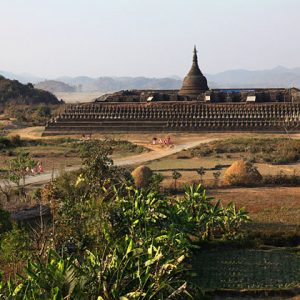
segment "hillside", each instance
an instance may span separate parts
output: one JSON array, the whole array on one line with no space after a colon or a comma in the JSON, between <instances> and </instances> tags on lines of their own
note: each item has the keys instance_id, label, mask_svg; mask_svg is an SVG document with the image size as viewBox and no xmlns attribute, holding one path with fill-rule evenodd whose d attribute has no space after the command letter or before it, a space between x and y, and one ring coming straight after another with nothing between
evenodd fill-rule
<instances>
[{"instance_id":1,"label":"hillside","mask_svg":"<svg viewBox=\"0 0 300 300\"><path fill-rule=\"evenodd\" d=\"M36 88L51 92L51 93L62 92L68 92L73 93L71 92L76 92L76 88L73 86L71 86L63 82L54 80L46 80L42 82L40 82L34 85L35 87Z\"/></svg>"},{"instance_id":2,"label":"hillside","mask_svg":"<svg viewBox=\"0 0 300 300\"><path fill-rule=\"evenodd\" d=\"M0 102L1 106L9 104L27 105L42 104L40 103L49 104L58 104L61 102L54 95L49 92L34 88L31 82L25 85L16 80L11 80L4 77L0 75Z\"/></svg>"}]
</instances>

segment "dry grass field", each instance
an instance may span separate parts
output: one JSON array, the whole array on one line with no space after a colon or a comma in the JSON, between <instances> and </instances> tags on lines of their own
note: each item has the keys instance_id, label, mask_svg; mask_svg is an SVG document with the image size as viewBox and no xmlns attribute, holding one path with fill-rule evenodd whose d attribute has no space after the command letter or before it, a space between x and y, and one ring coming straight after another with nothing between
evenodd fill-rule
<instances>
[{"instance_id":1,"label":"dry grass field","mask_svg":"<svg viewBox=\"0 0 300 300\"><path fill-rule=\"evenodd\" d=\"M210 190L208 193L217 199L222 199L223 204L227 204L230 202L235 202L238 207L245 207L250 214L253 222L247 225L251 230L259 231L262 230L266 233L273 233L296 234L300 235L300 187L258 187L254 188L238 188L218 189Z\"/></svg>"},{"instance_id":2,"label":"dry grass field","mask_svg":"<svg viewBox=\"0 0 300 300\"><path fill-rule=\"evenodd\" d=\"M228 158L220 156L220 157L187 158L177 158L182 154L177 154L172 156L151 162L146 165L152 169L152 170L160 172L165 176L164 185L165 187L169 187L173 184L172 175L172 170L178 170L183 176L178 180L179 185L187 184L200 181L200 178L196 171L197 168L204 167L206 170L203 176L203 183L210 186L214 184L214 178L213 173L217 171L212 169L216 167L223 167L220 170L221 174L219 184L222 185L222 177L227 167L231 165L235 161L243 158L238 155ZM276 175L280 173L291 175L295 173L300 175L300 163L295 163L286 165L282 164L275 165L269 164L258 163L254 164L262 175Z\"/></svg>"},{"instance_id":3,"label":"dry grass field","mask_svg":"<svg viewBox=\"0 0 300 300\"><path fill-rule=\"evenodd\" d=\"M267 235L295 235L300 236L300 186L270 186L248 187L230 187L224 185L222 179L225 171L234 161L247 158L249 152L215 153L205 156L192 156L192 150L186 150L171 156L147 163L151 169L160 173L165 177L163 183L164 188L174 188L174 180L172 177L172 171L176 170L180 172L182 176L177 182L177 186L180 190L186 184L201 183L208 188L208 193L216 199L221 199L225 205L231 202L235 202L238 207L245 207L250 214L253 222L246 226L252 232L262 232ZM283 174L291 176L295 174L300 176L300 162L296 161L292 163L271 164L273 162L259 162L254 164L263 176ZM201 178L195 171L201 167L205 168L205 174ZM214 174L219 169L221 174L219 180L215 180ZM278 137L282 138L282 136L273 136ZM259 135L260 139L263 136Z\"/></svg>"},{"instance_id":4,"label":"dry grass field","mask_svg":"<svg viewBox=\"0 0 300 300\"><path fill-rule=\"evenodd\" d=\"M83 142L79 139L65 139L57 138L55 139L46 139L40 140L38 139L36 144L28 145L5 151L0 152L0 169L4 169L7 168L7 162L15 156L17 152L23 151L31 154L32 158L36 161L42 162L45 173L54 170L63 170L70 167L80 166L81 162L80 151L80 144ZM149 151L146 148L130 143L117 140L115 145L113 146L114 152L111 158L127 157Z\"/></svg>"}]
</instances>

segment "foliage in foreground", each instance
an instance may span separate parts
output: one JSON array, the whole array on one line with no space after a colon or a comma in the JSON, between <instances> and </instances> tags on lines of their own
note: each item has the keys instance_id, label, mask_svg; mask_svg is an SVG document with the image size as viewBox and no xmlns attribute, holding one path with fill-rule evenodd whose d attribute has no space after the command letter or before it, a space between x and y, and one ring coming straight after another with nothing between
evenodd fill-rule
<instances>
[{"instance_id":1,"label":"foliage in foreground","mask_svg":"<svg viewBox=\"0 0 300 300\"><path fill-rule=\"evenodd\" d=\"M198 248L197 243L202 240L221 239L235 239L242 224L250 219L243 209L238 210L233 203L224 208L220 202L208 197L201 185L186 187L184 199L172 199L152 190L139 190L132 186L132 181L127 171L115 167L109 157L111 150L105 142L100 143L93 141L86 144L82 152L84 168L79 176L67 175L56 180L41 193L42 200L46 201L51 205L53 216L52 225L40 249L35 250L39 255L29 261L22 274L0 285L0 295L6 299L123 299L179 299L194 298L199 299L201 295L199 289L190 283L191 273L188 264L193 250ZM43 255L43 249L47 250Z\"/></svg>"}]
</instances>

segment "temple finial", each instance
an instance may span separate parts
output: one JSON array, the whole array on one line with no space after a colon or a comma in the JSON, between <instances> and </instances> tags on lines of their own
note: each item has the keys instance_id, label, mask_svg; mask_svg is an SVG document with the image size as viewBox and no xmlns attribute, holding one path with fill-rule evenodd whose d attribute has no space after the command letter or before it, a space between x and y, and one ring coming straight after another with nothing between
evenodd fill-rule
<instances>
[{"instance_id":1,"label":"temple finial","mask_svg":"<svg viewBox=\"0 0 300 300\"><path fill-rule=\"evenodd\" d=\"M197 62L197 52L196 45L194 45L194 50L193 61L196 62Z\"/></svg>"}]
</instances>

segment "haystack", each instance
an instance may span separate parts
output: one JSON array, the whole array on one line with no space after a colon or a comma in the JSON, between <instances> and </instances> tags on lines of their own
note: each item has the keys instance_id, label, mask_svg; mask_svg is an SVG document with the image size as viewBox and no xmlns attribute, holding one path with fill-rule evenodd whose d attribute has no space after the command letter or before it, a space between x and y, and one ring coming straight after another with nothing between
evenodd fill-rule
<instances>
[{"instance_id":1,"label":"haystack","mask_svg":"<svg viewBox=\"0 0 300 300\"><path fill-rule=\"evenodd\" d=\"M260 182L262 178L261 174L259 172L253 164L249 162L241 160L237 161L235 161L225 172L223 180L225 184L232 185L251 185L256 184Z\"/></svg>"},{"instance_id":2,"label":"haystack","mask_svg":"<svg viewBox=\"0 0 300 300\"><path fill-rule=\"evenodd\" d=\"M138 167L134 170L133 170L131 174L134 179L135 184L137 188L148 188L151 182L151 178L153 174L152 170L148 167L143 165Z\"/></svg>"}]
</instances>

